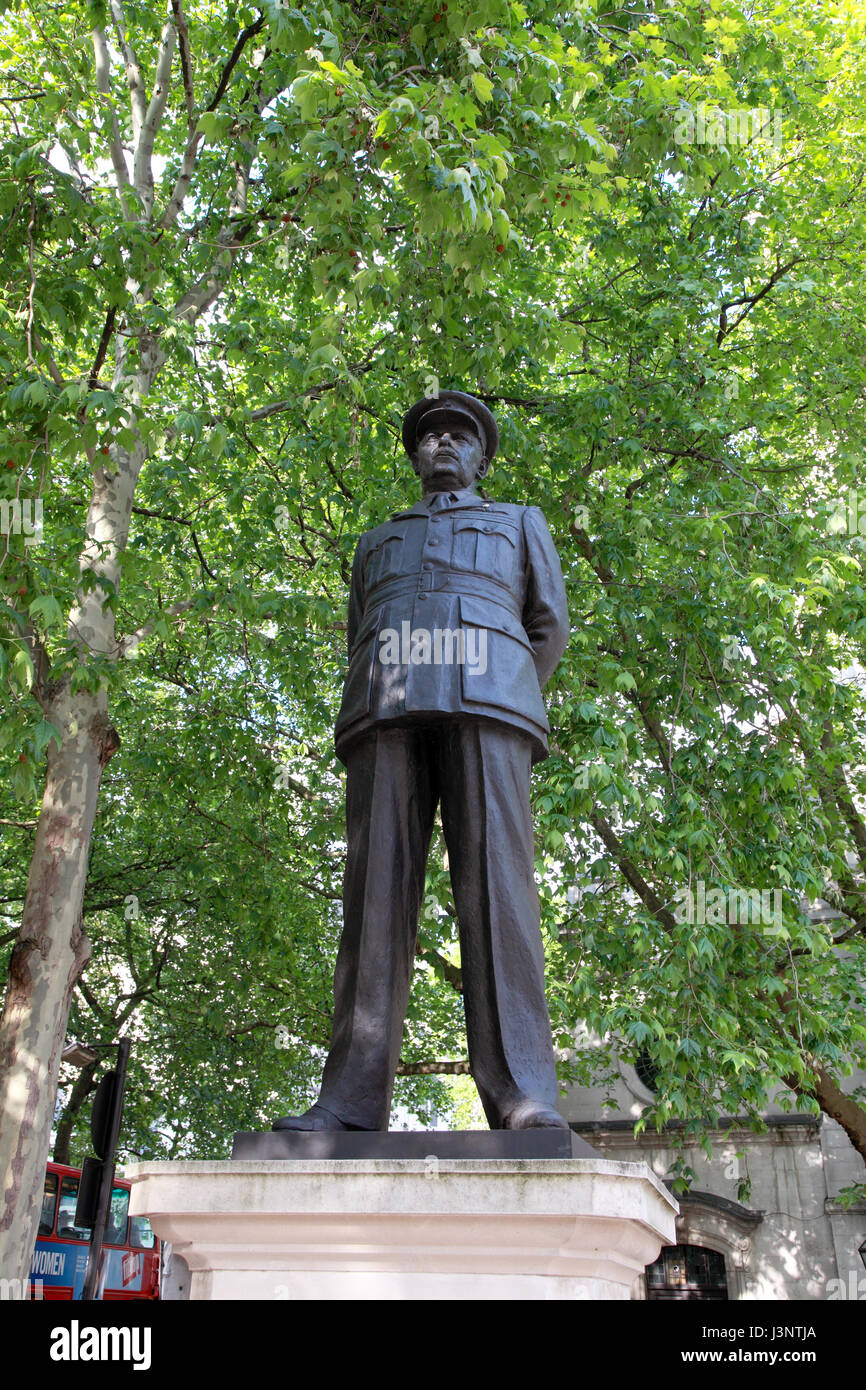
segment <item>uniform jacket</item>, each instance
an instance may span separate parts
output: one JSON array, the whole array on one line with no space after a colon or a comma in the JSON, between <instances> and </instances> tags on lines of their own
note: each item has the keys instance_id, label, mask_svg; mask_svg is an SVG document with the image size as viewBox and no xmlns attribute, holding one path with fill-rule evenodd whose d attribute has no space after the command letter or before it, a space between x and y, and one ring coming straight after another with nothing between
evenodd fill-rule
<instances>
[{"instance_id":1,"label":"uniform jacket","mask_svg":"<svg viewBox=\"0 0 866 1390\"><path fill-rule=\"evenodd\" d=\"M348 621L349 664L335 734L337 755L343 760L351 743L373 728L465 716L494 720L525 731L533 742L533 762L547 756L549 727L540 691L555 669L567 644L569 629L567 602L559 559L543 515L538 508L485 501L470 489L423 500L360 537L353 563Z\"/></svg>"}]
</instances>

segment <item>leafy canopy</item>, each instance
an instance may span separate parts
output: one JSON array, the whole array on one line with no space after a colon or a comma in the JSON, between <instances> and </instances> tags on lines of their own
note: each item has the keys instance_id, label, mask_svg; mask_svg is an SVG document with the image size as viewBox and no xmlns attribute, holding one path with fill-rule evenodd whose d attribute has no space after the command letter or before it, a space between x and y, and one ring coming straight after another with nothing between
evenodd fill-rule
<instances>
[{"instance_id":1,"label":"leafy canopy","mask_svg":"<svg viewBox=\"0 0 866 1390\"><path fill-rule=\"evenodd\" d=\"M214 1153L222 1135L312 1095L327 1037L344 846L340 773L330 743L340 686L349 567L357 535L404 505L412 482L398 439L403 409L438 386L473 390L496 410L503 438L489 493L543 507L563 558L573 620L572 643L549 690L554 751L534 781L538 854L555 1032L564 1045L579 1020L628 1052L647 1047L660 1067L659 1097L645 1118L714 1127L723 1112L757 1116L780 1083L802 1103L863 1061L862 655L864 600L857 486L863 443L863 20L850 4L521 4L506 0L395 5L220 6L144 1L132 6L7 5L3 16L0 199L5 271L0 323L3 410L0 497L43 501L44 538L0 537L6 841L0 866L10 924L24 891L36 800L52 728L39 697L46 682L107 683L122 746L105 775L84 914L96 950L72 1019L81 1035L136 1035L133 1150ZM95 464L133 448L146 443L113 610L128 646L82 660L68 632ZM446 872L434 854L403 1060L410 1066L463 1056L457 947ZM165 25L177 31L165 104L153 138L153 183L119 184L111 148L135 146L141 126L128 90L129 48L150 102ZM779 892L781 921L677 920L677 890ZM422 1074L398 1082L398 1098L417 1108L449 1105L447 1083ZM145 400L135 401L128 383L152 342L165 360ZM585 1080L609 1058L600 1045L567 1064ZM105 35L108 83L100 82L92 28ZM803 906L820 898L841 915L816 921Z\"/></svg>"}]
</instances>

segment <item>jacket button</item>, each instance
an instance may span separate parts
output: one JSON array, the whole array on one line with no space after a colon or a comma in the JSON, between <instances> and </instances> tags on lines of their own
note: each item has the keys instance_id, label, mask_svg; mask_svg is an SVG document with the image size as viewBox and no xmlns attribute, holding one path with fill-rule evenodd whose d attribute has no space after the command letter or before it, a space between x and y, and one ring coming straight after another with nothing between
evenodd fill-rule
<instances>
[{"instance_id":1,"label":"jacket button","mask_svg":"<svg viewBox=\"0 0 866 1390\"><path fill-rule=\"evenodd\" d=\"M438 538L432 538L429 542L429 546L435 546L439 544Z\"/></svg>"},{"instance_id":2,"label":"jacket button","mask_svg":"<svg viewBox=\"0 0 866 1390\"><path fill-rule=\"evenodd\" d=\"M417 596L418 601L426 601L427 597L426 593L420 592Z\"/></svg>"}]
</instances>

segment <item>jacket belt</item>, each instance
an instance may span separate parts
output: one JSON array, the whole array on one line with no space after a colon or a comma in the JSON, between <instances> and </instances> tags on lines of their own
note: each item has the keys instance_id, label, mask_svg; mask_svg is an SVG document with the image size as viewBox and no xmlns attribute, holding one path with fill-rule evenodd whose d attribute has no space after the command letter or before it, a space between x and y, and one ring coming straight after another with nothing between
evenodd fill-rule
<instances>
[{"instance_id":1,"label":"jacket belt","mask_svg":"<svg viewBox=\"0 0 866 1390\"><path fill-rule=\"evenodd\" d=\"M504 608L520 623L522 614L510 589L494 580L476 574L462 573L458 574L450 573L435 575L430 571L421 571L417 576L402 576L382 582L372 587L365 598L365 610L376 607L393 598L442 593L475 597L492 602Z\"/></svg>"}]
</instances>

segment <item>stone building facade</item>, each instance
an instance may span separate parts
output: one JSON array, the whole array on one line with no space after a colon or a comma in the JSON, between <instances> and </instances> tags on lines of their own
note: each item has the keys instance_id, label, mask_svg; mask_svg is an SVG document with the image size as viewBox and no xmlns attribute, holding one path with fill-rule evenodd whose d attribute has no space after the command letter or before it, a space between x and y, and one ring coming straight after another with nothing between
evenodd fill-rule
<instances>
[{"instance_id":1,"label":"stone building facade","mask_svg":"<svg viewBox=\"0 0 866 1390\"><path fill-rule=\"evenodd\" d=\"M662 1252L661 1261L634 1287L634 1298L760 1300L866 1300L866 1202L845 1210L837 1200L839 1191L851 1183L866 1181L866 1167L842 1129L824 1116L767 1112L767 1131L759 1134L734 1121L714 1138L712 1160L696 1144L676 1148L672 1130L634 1135L634 1123L654 1096L632 1065L621 1062L613 1091L603 1093L615 1101L615 1109L601 1107L601 1092L573 1089L559 1107L574 1128L606 1158L633 1161L643 1158L661 1179L669 1179L676 1157L683 1159L697 1175L688 1195L677 1197L682 1211L677 1224L678 1247ZM737 1200L739 1182L745 1178L752 1183L747 1205Z\"/></svg>"}]
</instances>

